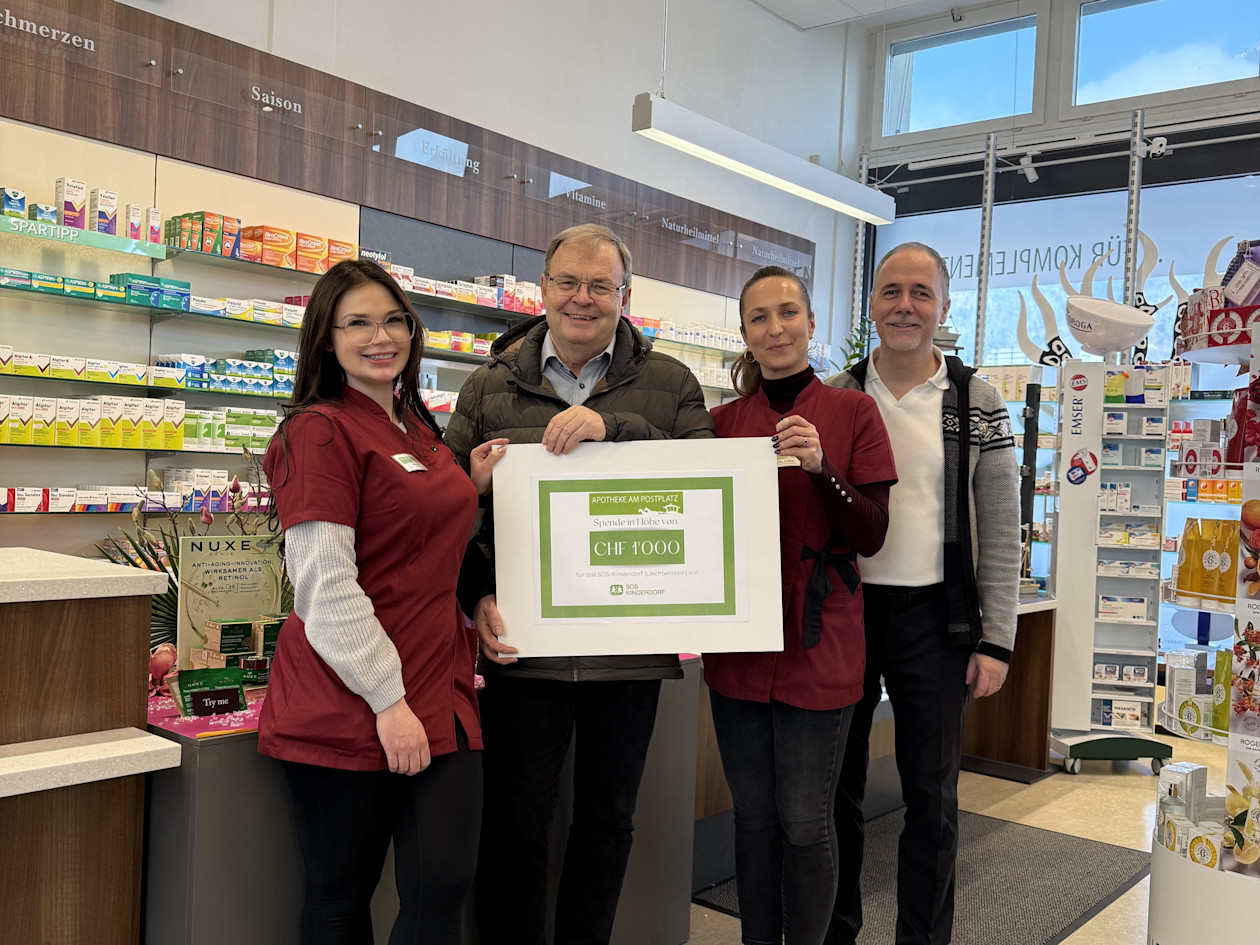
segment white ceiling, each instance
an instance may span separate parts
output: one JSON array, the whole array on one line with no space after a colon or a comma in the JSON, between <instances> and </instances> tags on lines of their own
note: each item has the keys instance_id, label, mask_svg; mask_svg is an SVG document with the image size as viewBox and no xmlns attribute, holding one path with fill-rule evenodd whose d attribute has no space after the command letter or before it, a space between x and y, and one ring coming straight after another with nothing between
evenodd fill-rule
<instances>
[{"instance_id":1,"label":"white ceiling","mask_svg":"<svg viewBox=\"0 0 1260 945\"><path fill-rule=\"evenodd\" d=\"M854 22L867 29L871 29L943 14L953 10L960 12L988 4L991 0L887 0L752 0L758 5L800 29L807 30L840 23Z\"/></svg>"}]
</instances>

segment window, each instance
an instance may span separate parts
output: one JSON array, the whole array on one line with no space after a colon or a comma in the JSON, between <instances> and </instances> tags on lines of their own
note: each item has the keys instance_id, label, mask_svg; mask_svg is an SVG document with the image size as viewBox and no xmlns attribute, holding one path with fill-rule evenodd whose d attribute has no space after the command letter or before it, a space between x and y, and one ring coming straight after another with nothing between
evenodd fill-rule
<instances>
[{"instance_id":1,"label":"window","mask_svg":"<svg viewBox=\"0 0 1260 945\"><path fill-rule=\"evenodd\" d=\"M1079 106L1260 76L1260 33L1253 0L1091 0L1080 7L1073 103Z\"/></svg>"},{"instance_id":2,"label":"window","mask_svg":"<svg viewBox=\"0 0 1260 945\"><path fill-rule=\"evenodd\" d=\"M885 81L883 133L884 137L1030 113L1033 108L1034 78L1036 54L1036 15L1030 15L890 44Z\"/></svg>"}]
</instances>

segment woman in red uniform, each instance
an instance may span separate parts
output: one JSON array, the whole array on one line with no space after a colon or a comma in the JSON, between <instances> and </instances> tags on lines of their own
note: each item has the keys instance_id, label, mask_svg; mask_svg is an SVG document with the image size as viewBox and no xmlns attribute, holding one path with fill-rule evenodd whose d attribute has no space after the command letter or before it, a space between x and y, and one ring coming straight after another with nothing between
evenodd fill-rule
<instances>
[{"instance_id":1,"label":"woman in red uniform","mask_svg":"<svg viewBox=\"0 0 1260 945\"><path fill-rule=\"evenodd\" d=\"M422 343L418 318L390 275L373 263L348 260L335 266L314 286L301 330L293 401L266 455L265 466L285 540L286 568L295 590L294 609L281 631L259 729L259 750L284 762L306 871L306 895L301 924L302 945L372 942L370 903L392 837L400 910L390 942L459 943L461 903L474 875L481 806L480 729L473 686L474 656L455 594L464 549L501 440L473 451L471 483L445 445L417 390Z\"/></svg>"},{"instance_id":2,"label":"woman in red uniform","mask_svg":"<svg viewBox=\"0 0 1260 945\"><path fill-rule=\"evenodd\" d=\"M733 373L739 400L712 409L718 436L771 436L778 459L784 637L783 652L705 655L704 664L718 744L735 806L737 883L743 942L818 945L824 940L836 891L838 855L832 810L852 708L862 696L864 649L861 590L855 555L869 555L881 548L886 530L889 488L896 480L892 451L876 404L868 395L824 386L808 365L808 347L815 325L805 284L790 271L774 266L760 268L743 287L740 299L741 333L748 347Z\"/></svg>"}]
</instances>

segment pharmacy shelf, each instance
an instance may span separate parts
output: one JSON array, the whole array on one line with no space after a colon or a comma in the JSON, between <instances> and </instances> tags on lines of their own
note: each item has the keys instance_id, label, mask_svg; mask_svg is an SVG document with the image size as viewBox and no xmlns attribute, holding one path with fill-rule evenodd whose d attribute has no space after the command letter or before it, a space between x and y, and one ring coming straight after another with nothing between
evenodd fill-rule
<instances>
[{"instance_id":1,"label":"pharmacy shelf","mask_svg":"<svg viewBox=\"0 0 1260 945\"><path fill-rule=\"evenodd\" d=\"M152 260L164 260L167 256L167 247L162 244L143 241L48 223L42 223L25 219L6 216L0 218L0 233L21 239L55 243L66 247L89 248L145 257Z\"/></svg>"},{"instance_id":2,"label":"pharmacy shelf","mask_svg":"<svg viewBox=\"0 0 1260 945\"><path fill-rule=\"evenodd\" d=\"M6 374L0 374L0 379L26 380L58 384L63 383L87 385L108 390L143 391L151 395L166 396L205 395L216 397L242 397L257 400L288 401L292 395L261 394L242 392L234 392L197 388L157 386L82 379L83 378L57 378L46 376Z\"/></svg>"},{"instance_id":3,"label":"pharmacy shelf","mask_svg":"<svg viewBox=\"0 0 1260 945\"><path fill-rule=\"evenodd\" d=\"M1153 576L1131 575L1117 575L1100 572L1096 572L1097 578L1108 580L1134 580L1148 582L1157 581L1161 581L1161 576L1157 575Z\"/></svg>"},{"instance_id":4,"label":"pharmacy shelf","mask_svg":"<svg viewBox=\"0 0 1260 945\"><path fill-rule=\"evenodd\" d=\"M1114 698L1129 699L1134 701L1154 704L1155 701L1153 697L1129 692L1099 692L1095 690L1092 696L1093 700Z\"/></svg>"},{"instance_id":5,"label":"pharmacy shelf","mask_svg":"<svg viewBox=\"0 0 1260 945\"><path fill-rule=\"evenodd\" d=\"M1141 472L1154 473L1162 475L1165 469L1161 466L1144 466L1122 465L1112 465L1102 464L1097 468L1103 472L1115 471L1128 472Z\"/></svg>"},{"instance_id":6,"label":"pharmacy shelf","mask_svg":"<svg viewBox=\"0 0 1260 945\"><path fill-rule=\"evenodd\" d=\"M242 449L219 451L189 450L145 449L114 447L70 446L61 446L37 444L3 444L6 448L19 449L55 449L68 451L79 450L94 452L119 452L137 454L145 454L151 456L181 455L186 454L192 456L230 456L243 458Z\"/></svg>"},{"instance_id":7,"label":"pharmacy shelf","mask_svg":"<svg viewBox=\"0 0 1260 945\"><path fill-rule=\"evenodd\" d=\"M1094 621L1101 624L1124 626L1133 626L1137 627L1146 626L1158 626L1157 621L1149 620L1135 620L1106 618L1095 616Z\"/></svg>"},{"instance_id":8,"label":"pharmacy shelf","mask_svg":"<svg viewBox=\"0 0 1260 945\"><path fill-rule=\"evenodd\" d=\"M1100 542L1095 545L1096 548L1120 549L1142 551L1160 551L1162 546L1156 545L1147 545L1120 543L1104 543Z\"/></svg>"},{"instance_id":9,"label":"pharmacy shelf","mask_svg":"<svg viewBox=\"0 0 1260 945\"><path fill-rule=\"evenodd\" d=\"M1131 681L1127 682L1120 680L1101 680L1095 679L1094 694L1102 693L1108 695L1112 694L1112 690L1145 689L1154 689L1156 685L1153 681ZM1118 695L1130 695L1126 692L1119 692Z\"/></svg>"},{"instance_id":10,"label":"pharmacy shelf","mask_svg":"<svg viewBox=\"0 0 1260 945\"><path fill-rule=\"evenodd\" d=\"M1143 404L1127 404L1105 403L1101 406L1104 412L1113 411L1163 411L1167 409L1167 405Z\"/></svg>"},{"instance_id":11,"label":"pharmacy shelf","mask_svg":"<svg viewBox=\"0 0 1260 945\"><path fill-rule=\"evenodd\" d=\"M1163 443L1167 439L1165 435L1135 435L1103 434L1100 438L1104 440L1135 441Z\"/></svg>"},{"instance_id":12,"label":"pharmacy shelf","mask_svg":"<svg viewBox=\"0 0 1260 945\"><path fill-rule=\"evenodd\" d=\"M1122 656L1147 657L1158 657L1158 652L1153 649L1129 648L1101 647L1094 647L1092 652L1096 654Z\"/></svg>"},{"instance_id":13,"label":"pharmacy shelf","mask_svg":"<svg viewBox=\"0 0 1260 945\"><path fill-rule=\"evenodd\" d=\"M1162 517L1162 511L1149 512L1117 511L1111 511L1101 510L1099 513L1100 517L1117 518L1148 518L1157 519Z\"/></svg>"},{"instance_id":14,"label":"pharmacy shelf","mask_svg":"<svg viewBox=\"0 0 1260 945\"><path fill-rule=\"evenodd\" d=\"M1091 725L1090 732L1102 733L1119 738L1140 739L1142 733L1152 737L1155 733L1154 726L1148 723L1147 725L1129 729L1097 725ZM1144 701L1135 697L1134 701ZM1152 742L1153 746L1160 744ZM1147 757L1145 754L1138 757ZM1171 748L1170 753L1168 757L1171 758Z\"/></svg>"}]
</instances>

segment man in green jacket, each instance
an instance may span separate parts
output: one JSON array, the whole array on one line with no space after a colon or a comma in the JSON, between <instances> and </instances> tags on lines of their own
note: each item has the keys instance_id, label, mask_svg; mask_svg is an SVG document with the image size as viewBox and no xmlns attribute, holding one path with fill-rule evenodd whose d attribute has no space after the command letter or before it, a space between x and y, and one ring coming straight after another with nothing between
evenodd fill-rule
<instances>
[{"instance_id":1,"label":"man in green jacket","mask_svg":"<svg viewBox=\"0 0 1260 945\"><path fill-rule=\"evenodd\" d=\"M631 843L635 803L656 715L661 680L682 675L676 654L515 659L515 649L497 640L503 631L493 593L479 599L474 615L487 683L481 697L484 755L485 799L477 881L478 921L482 945L539 945L544 939L547 904L548 837L558 802L561 772L571 739L576 731L573 810L555 910L554 945L609 942ZM631 255L624 243L603 226L585 225L568 228L550 241L541 282L546 314L515 327L496 341L489 362L464 383L445 440L466 469L472 448L502 436L515 443L542 443L552 454L569 454L583 442L712 437L715 431L698 382L686 366L659 352L623 317L630 298ZM485 526L467 553L494 556L492 528Z\"/></svg>"}]
</instances>

